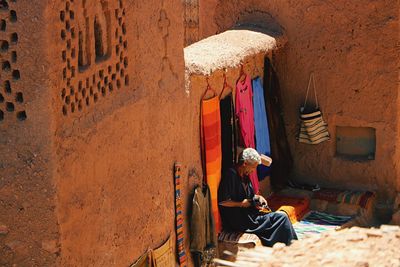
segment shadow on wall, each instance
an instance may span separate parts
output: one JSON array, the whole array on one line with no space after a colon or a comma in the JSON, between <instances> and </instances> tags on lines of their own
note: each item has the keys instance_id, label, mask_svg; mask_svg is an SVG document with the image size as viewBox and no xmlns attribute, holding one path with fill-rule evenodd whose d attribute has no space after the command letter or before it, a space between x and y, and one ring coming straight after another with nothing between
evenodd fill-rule
<instances>
[{"instance_id":1,"label":"shadow on wall","mask_svg":"<svg viewBox=\"0 0 400 267\"><path fill-rule=\"evenodd\" d=\"M278 37L284 35L284 30L278 22L273 18L271 14L262 11L258 11L246 12L246 11L241 13L238 20L233 27L235 29L249 29L261 32L269 35Z\"/></svg>"},{"instance_id":2,"label":"shadow on wall","mask_svg":"<svg viewBox=\"0 0 400 267\"><path fill-rule=\"evenodd\" d=\"M260 10L255 9L255 10L242 9L238 8L233 2L224 3L226 2L222 1L216 6L216 12L215 21L218 27L218 31L221 32L232 28L239 29L243 28L255 30L260 29L260 32L275 36L279 36L284 34L284 30L283 28L270 13Z\"/></svg>"}]
</instances>

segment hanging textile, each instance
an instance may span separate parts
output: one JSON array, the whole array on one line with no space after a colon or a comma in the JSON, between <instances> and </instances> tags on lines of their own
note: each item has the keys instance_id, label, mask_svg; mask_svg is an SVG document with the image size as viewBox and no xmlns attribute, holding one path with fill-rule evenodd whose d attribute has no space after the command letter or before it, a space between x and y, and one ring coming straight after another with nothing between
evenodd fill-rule
<instances>
[{"instance_id":1,"label":"hanging textile","mask_svg":"<svg viewBox=\"0 0 400 267\"><path fill-rule=\"evenodd\" d=\"M183 209L181 195L181 190L182 188L180 172L181 174L181 164L175 162L174 171L175 196L175 209L176 217L175 215L176 223L177 249L179 265L181 267L187 266L186 262L186 258L184 238L184 231L183 224L184 220L183 215Z\"/></svg>"},{"instance_id":2,"label":"hanging textile","mask_svg":"<svg viewBox=\"0 0 400 267\"><path fill-rule=\"evenodd\" d=\"M256 149L260 153L271 157L271 151L269 131L268 126L268 122L265 105L263 88L260 76L252 80L253 97L254 117L255 127ZM260 181L270 174L270 167L265 166L261 164L257 167L257 174Z\"/></svg>"},{"instance_id":3,"label":"hanging textile","mask_svg":"<svg viewBox=\"0 0 400 267\"><path fill-rule=\"evenodd\" d=\"M330 136L328 130L327 123L323 120L322 113L319 107L316 88L315 83L315 78L313 73L311 72L308 85L304 105L300 109L300 128L297 140L302 143L309 144L318 144L325 141L330 140ZM307 106L308 95L312 83L315 99L315 108Z\"/></svg>"},{"instance_id":4,"label":"hanging textile","mask_svg":"<svg viewBox=\"0 0 400 267\"><path fill-rule=\"evenodd\" d=\"M130 267L152 267L152 251L148 251L144 254L134 263L129 266Z\"/></svg>"},{"instance_id":5,"label":"hanging textile","mask_svg":"<svg viewBox=\"0 0 400 267\"><path fill-rule=\"evenodd\" d=\"M202 99L201 106L201 119L202 125L201 130L202 136L201 140L202 144L202 156L206 172L205 179L210 189L212 210L215 221L216 231L219 232L221 228L220 219L218 208L217 193L219 184L221 177L222 152L221 151L221 135L220 114L219 97L208 85L207 89ZM209 89L214 92L214 96L209 99L204 99L204 97Z\"/></svg>"},{"instance_id":6,"label":"hanging textile","mask_svg":"<svg viewBox=\"0 0 400 267\"><path fill-rule=\"evenodd\" d=\"M192 212L190 226L190 249L192 253L192 258L195 266L203 266L212 262L216 255L216 250L217 242L213 216L211 210L211 201L209 188L205 183L203 187L199 186L195 187L192 204Z\"/></svg>"},{"instance_id":7,"label":"hanging textile","mask_svg":"<svg viewBox=\"0 0 400 267\"><path fill-rule=\"evenodd\" d=\"M245 76L242 82L240 77L236 85L236 100L235 98L236 115L239 119L240 131L243 142L245 147L255 148L254 131L254 121L253 100L252 102L253 95L251 81L251 79L249 75L243 73L241 74ZM254 192L258 193L259 189L259 183L257 175L258 173L254 172L249 175L251 182L253 186Z\"/></svg>"},{"instance_id":8,"label":"hanging textile","mask_svg":"<svg viewBox=\"0 0 400 267\"><path fill-rule=\"evenodd\" d=\"M271 144L271 152L274 163L271 166L271 181L273 186L281 186L286 185L289 175L293 165L293 161L288 142L281 109L281 101L279 79L278 81L277 75L268 57L265 57L264 64L264 96L268 119Z\"/></svg>"},{"instance_id":9,"label":"hanging textile","mask_svg":"<svg viewBox=\"0 0 400 267\"><path fill-rule=\"evenodd\" d=\"M176 266L175 258L173 252L173 240L172 238L168 238L168 240L162 245L158 248L152 251L152 255L153 267ZM179 266L186 266L186 264L182 265Z\"/></svg>"},{"instance_id":10,"label":"hanging textile","mask_svg":"<svg viewBox=\"0 0 400 267\"><path fill-rule=\"evenodd\" d=\"M153 250L151 249L149 250L144 254L134 263L129 266L132 267L158 267L171 266L175 266L175 259L173 249L173 240L170 236L165 243L160 246L160 247Z\"/></svg>"},{"instance_id":11,"label":"hanging textile","mask_svg":"<svg viewBox=\"0 0 400 267\"><path fill-rule=\"evenodd\" d=\"M234 166L236 155L236 139L235 135L236 131L235 122L235 117L233 101L232 89L226 82L226 78L224 74L224 85L222 91L220 95L220 112L221 128L221 132L222 162L222 174L230 168ZM223 94L225 89L229 89L232 91L222 99Z\"/></svg>"}]
</instances>

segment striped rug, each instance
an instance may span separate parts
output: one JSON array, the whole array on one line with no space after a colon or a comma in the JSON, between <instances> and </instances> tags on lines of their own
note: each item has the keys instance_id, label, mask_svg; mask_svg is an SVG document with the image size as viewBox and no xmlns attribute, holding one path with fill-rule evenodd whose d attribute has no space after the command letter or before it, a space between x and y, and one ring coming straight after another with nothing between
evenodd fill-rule
<instances>
[{"instance_id":1,"label":"striped rug","mask_svg":"<svg viewBox=\"0 0 400 267\"><path fill-rule=\"evenodd\" d=\"M184 220L183 215L183 210L181 194L182 193L181 172L181 164L175 162L174 171L175 194L175 201L176 223L177 246L179 265L181 267L187 266L186 261L187 261L185 249L184 236L184 229L183 224Z\"/></svg>"},{"instance_id":2,"label":"striped rug","mask_svg":"<svg viewBox=\"0 0 400 267\"><path fill-rule=\"evenodd\" d=\"M316 234L320 234L324 232L338 229L344 224L351 220L354 217L350 216L345 216L333 215L321 212L315 211L311 211L304 219L297 223L293 224L293 226L299 239L303 239Z\"/></svg>"},{"instance_id":3,"label":"striped rug","mask_svg":"<svg viewBox=\"0 0 400 267\"><path fill-rule=\"evenodd\" d=\"M312 198L315 199L325 200L330 202L343 203L358 205L363 208L369 208L375 199L377 195L373 192L367 191L342 190L335 189L322 188L318 191L314 192Z\"/></svg>"},{"instance_id":4,"label":"striped rug","mask_svg":"<svg viewBox=\"0 0 400 267\"><path fill-rule=\"evenodd\" d=\"M211 201L211 206L215 222L216 231L219 232L221 228L221 222L218 210L217 194L219 183L221 179L222 158L221 145L221 135L220 112L220 101L218 95L211 98L202 100L202 115L203 139L205 159L206 181L210 189Z\"/></svg>"}]
</instances>

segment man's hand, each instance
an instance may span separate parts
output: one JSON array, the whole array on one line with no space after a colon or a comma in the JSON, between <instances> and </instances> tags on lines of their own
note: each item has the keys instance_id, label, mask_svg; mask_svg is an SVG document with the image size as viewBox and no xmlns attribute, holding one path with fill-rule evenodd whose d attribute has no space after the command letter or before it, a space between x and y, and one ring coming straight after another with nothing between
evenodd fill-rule
<instances>
[{"instance_id":1,"label":"man's hand","mask_svg":"<svg viewBox=\"0 0 400 267\"><path fill-rule=\"evenodd\" d=\"M252 205L252 200L250 199L245 199L242 201L237 201L227 200L219 203L219 205L226 207L245 208L251 207Z\"/></svg>"},{"instance_id":2,"label":"man's hand","mask_svg":"<svg viewBox=\"0 0 400 267\"><path fill-rule=\"evenodd\" d=\"M263 196L259 195L255 195L255 198L258 203L261 207L267 207L268 205L267 201Z\"/></svg>"},{"instance_id":3,"label":"man's hand","mask_svg":"<svg viewBox=\"0 0 400 267\"><path fill-rule=\"evenodd\" d=\"M239 206L243 208L247 208L251 207L251 200L247 199L245 199L241 202L241 206Z\"/></svg>"}]
</instances>

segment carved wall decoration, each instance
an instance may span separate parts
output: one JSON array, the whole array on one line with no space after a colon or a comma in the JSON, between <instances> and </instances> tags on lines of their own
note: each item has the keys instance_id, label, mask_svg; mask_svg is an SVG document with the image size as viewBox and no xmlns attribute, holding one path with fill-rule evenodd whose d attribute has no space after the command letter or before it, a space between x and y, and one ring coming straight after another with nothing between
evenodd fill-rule
<instances>
[{"instance_id":1,"label":"carved wall decoration","mask_svg":"<svg viewBox=\"0 0 400 267\"><path fill-rule=\"evenodd\" d=\"M16 0L0 0L0 33L2 37L0 40L0 57L1 61L0 80L1 89L0 92L0 124L9 117L11 118L15 118L20 121L23 121L27 119L27 115L24 109L24 96L23 91L19 86L19 81L21 78L20 70L15 67L18 59L18 45L20 37L18 32L12 30L14 25L18 23L17 11L14 9Z\"/></svg>"},{"instance_id":2,"label":"carved wall decoration","mask_svg":"<svg viewBox=\"0 0 400 267\"><path fill-rule=\"evenodd\" d=\"M167 92L168 94L172 93L175 89L171 84L175 84L178 79L178 76L173 70L172 64L168 56L168 46L169 28L171 23L169 19L165 9L161 8L158 23L159 30L161 31L161 35L163 39L164 49L164 55L162 59L161 68L161 78L158 82L159 88L163 89L163 92ZM162 2L162 6L164 6L164 2Z\"/></svg>"},{"instance_id":3,"label":"carved wall decoration","mask_svg":"<svg viewBox=\"0 0 400 267\"><path fill-rule=\"evenodd\" d=\"M185 19L184 23L185 29L185 46L187 46L198 41L199 39L199 0L185 0L184 5L184 15Z\"/></svg>"},{"instance_id":4,"label":"carved wall decoration","mask_svg":"<svg viewBox=\"0 0 400 267\"><path fill-rule=\"evenodd\" d=\"M61 59L64 65L62 72L63 86L60 93L63 104L61 111L66 116L81 111L111 95L116 91L121 90L129 85L129 77L127 71L129 60L127 54L127 30L125 22L126 11L122 0L115 1L101 0L83 0L79 1L69 0L62 0L63 8L60 12L60 20L61 24L60 37L65 46L61 53Z\"/></svg>"}]
</instances>

